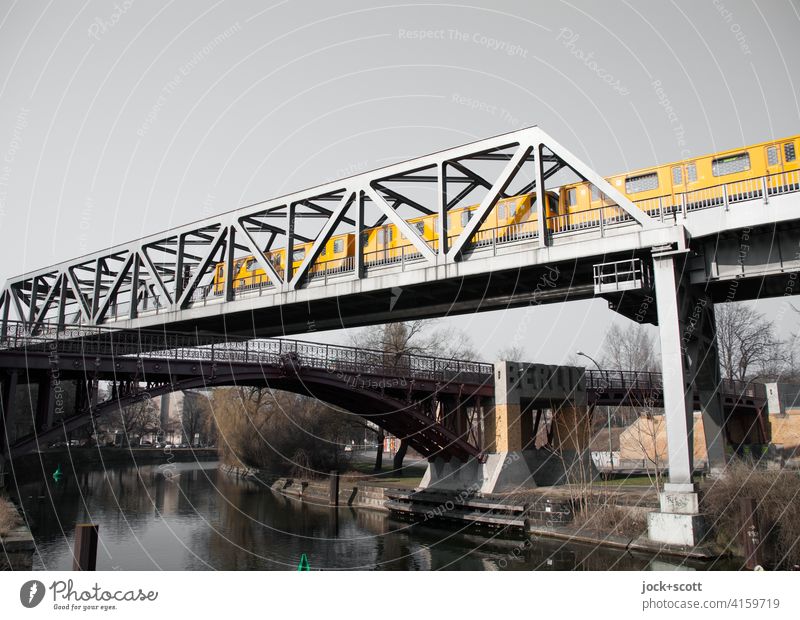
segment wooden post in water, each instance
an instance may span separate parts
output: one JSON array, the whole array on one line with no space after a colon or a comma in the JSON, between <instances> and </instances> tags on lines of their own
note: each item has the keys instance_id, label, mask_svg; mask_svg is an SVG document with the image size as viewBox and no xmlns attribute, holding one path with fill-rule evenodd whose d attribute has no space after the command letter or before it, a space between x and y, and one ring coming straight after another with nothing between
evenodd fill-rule
<instances>
[{"instance_id":1,"label":"wooden post in water","mask_svg":"<svg viewBox=\"0 0 800 620\"><path fill-rule=\"evenodd\" d=\"M96 562L98 542L98 532L99 526L95 524L80 524L76 525L73 561L73 571L96 571Z\"/></svg>"},{"instance_id":2,"label":"wooden post in water","mask_svg":"<svg viewBox=\"0 0 800 620\"><path fill-rule=\"evenodd\" d=\"M329 506L338 506L339 490L339 472L334 470L330 472L329 485Z\"/></svg>"},{"instance_id":3,"label":"wooden post in water","mask_svg":"<svg viewBox=\"0 0 800 620\"><path fill-rule=\"evenodd\" d=\"M751 498L740 498L741 523L742 521L741 532L742 541L745 554L745 568L752 570L763 565L763 555L761 543L761 536L756 509L757 504L755 499Z\"/></svg>"}]
</instances>

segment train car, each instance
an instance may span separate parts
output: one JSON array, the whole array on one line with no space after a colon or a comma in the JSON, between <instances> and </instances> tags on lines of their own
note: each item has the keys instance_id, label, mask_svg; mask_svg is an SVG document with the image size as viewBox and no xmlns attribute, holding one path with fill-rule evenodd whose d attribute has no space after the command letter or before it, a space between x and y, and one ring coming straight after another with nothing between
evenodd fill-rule
<instances>
[{"instance_id":1,"label":"train car","mask_svg":"<svg viewBox=\"0 0 800 620\"><path fill-rule=\"evenodd\" d=\"M649 214L674 211L684 208L689 210L722 204L725 191L734 196L754 195L761 189L755 180L768 176L768 189L776 189L790 182L784 173L800 170L797 154L800 149L800 134L783 139L766 142L612 176L605 178L609 183ZM614 221L615 217L623 217L622 211L616 207L593 185L587 182L564 185L560 191L559 202L561 213L568 216L553 231L569 230L597 224L602 206L605 221Z\"/></svg>"},{"instance_id":2,"label":"train car","mask_svg":"<svg viewBox=\"0 0 800 620\"><path fill-rule=\"evenodd\" d=\"M474 243L479 246L494 241L508 241L533 237L537 230L536 193L530 193L501 199L473 236ZM362 249L365 265L370 266L393 263L419 256L419 252L410 239L392 224L362 230ZM324 273L333 274L352 269L355 250L355 235L350 233L330 237L315 263L309 269L309 277L313 278ZM271 280L252 255L235 260L234 266L234 291L266 286ZM439 223L437 213L411 219L407 221L433 249L437 249L439 241ZM467 225L479 204L449 211L448 236L451 243L458 237ZM225 262L218 262L215 267L212 289L215 295L223 295L225 287ZM297 271L313 243L295 244L293 252L292 276ZM285 267L285 250L281 248L266 253L267 258L279 273L283 274ZM546 215L549 219L558 214L558 195L554 192L548 192Z\"/></svg>"},{"instance_id":3,"label":"train car","mask_svg":"<svg viewBox=\"0 0 800 620\"><path fill-rule=\"evenodd\" d=\"M761 179L766 177L767 192L798 183L800 135L790 137L607 177L607 181L640 208L651 215L715 206L722 203L725 195L734 199L755 195L762 190ZM622 221L630 217L589 182L580 182L562 186L558 193L548 191L545 209L548 230L553 233L569 231ZM536 193L530 193L501 199L471 238L475 246L532 238L537 232ZM417 257L420 252L407 236L391 223L362 231L362 249L365 266L387 264ZM348 233L331 237L309 270L309 278L352 270L355 251L355 235ZM269 277L251 255L235 260L233 290L269 285ZM435 251L440 239L438 214L411 218L408 222ZM448 240L451 244L469 223L479 205L471 205L448 212ZM295 245L292 256L292 276L302 263L313 243ZM213 279L213 290L216 295L223 294L225 286L225 263L217 263ZM285 271L285 251L281 248L265 254L280 274Z\"/></svg>"}]
</instances>

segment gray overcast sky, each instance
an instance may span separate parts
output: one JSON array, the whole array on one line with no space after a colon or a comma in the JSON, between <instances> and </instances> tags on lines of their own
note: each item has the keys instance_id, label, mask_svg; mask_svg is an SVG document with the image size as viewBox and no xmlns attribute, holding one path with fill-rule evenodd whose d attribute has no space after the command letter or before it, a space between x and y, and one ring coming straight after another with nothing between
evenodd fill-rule
<instances>
[{"instance_id":1,"label":"gray overcast sky","mask_svg":"<svg viewBox=\"0 0 800 620\"><path fill-rule=\"evenodd\" d=\"M336 2L242 2L117 0L113 2L66 2L28 0L0 3L0 217L0 279L310 185L536 123L604 175L800 132L799 102L800 6L791 0L635 2L496 1L474 0L469 3L358 1ZM560 362L577 349L598 352L610 321L622 321L597 301L466 316L447 321L469 331L485 359L518 338L531 361ZM774 316L783 300L757 302L758 308ZM785 335L796 329L792 313L785 313L779 329ZM315 334L318 339L338 339L343 336Z\"/></svg>"}]
</instances>

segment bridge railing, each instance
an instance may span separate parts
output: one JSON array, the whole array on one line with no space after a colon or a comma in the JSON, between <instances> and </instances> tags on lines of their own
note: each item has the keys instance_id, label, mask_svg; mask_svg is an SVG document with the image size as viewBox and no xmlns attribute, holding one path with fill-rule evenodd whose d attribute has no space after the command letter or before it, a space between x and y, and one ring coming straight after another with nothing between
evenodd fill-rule
<instances>
[{"instance_id":1,"label":"bridge railing","mask_svg":"<svg viewBox=\"0 0 800 620\"><path fill-rule=\"evenodd\" d=\"M296 363L301 366L324 370L334 373L390 376L407 379L424 379L442 381L455 380L472 383L484 383L492 379L493 366L486 363L413 354L395 354L374 350L285 339L248 339L179 333L144 331L122 331L99 327L69 327L61 331L46 323L33 333L20 322L13 322L5 338L0 339L0 350L29 350L86 355L103 355L217 362L281 365Z\"/></svg>"},{"instance_id":2,"label":"bridge railing","mask_svg":"<svg viewBox=\"0 0 800 620\"><path fill-rule=\"evenodd\" d=\"M620 371L614 370L586 370L586 383L587 389L599 392L614 390L622 390L650 396L663 390L663 381L662 374L657 372ZM762 383L724 379L718 384L718 392L723 396L736 398L737 400L748 399L762 401L766 401L766 386Z\"/></svg>"}]
</instances>

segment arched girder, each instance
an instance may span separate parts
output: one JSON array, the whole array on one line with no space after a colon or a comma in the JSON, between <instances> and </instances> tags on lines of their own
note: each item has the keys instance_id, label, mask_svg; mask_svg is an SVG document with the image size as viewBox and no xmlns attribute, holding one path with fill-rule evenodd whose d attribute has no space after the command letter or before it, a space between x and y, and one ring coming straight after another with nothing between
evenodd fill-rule
<instances>
[{"instance_id":1,"label":"arched girder","mask_svg":"<svg viewBox=\"0 0 800 620\"><path fill-rule=\"evenodd\" d=\"M394 396L348 384L330 373L312 370L295 374L280 374L271 369L232 374L222 373L212 377L194 377L176 382L150 386L147 390L110 399L96 405L92 411L86 410L63 420L58 426L20 439L11 448L11 454L15 455L39 449L43 446L86 424L94 417L117 407L129 405L145 397L153 398L167 393L191 389L230 386L259 386L311 396L372 421L394 435L408 439L410 445L425 457L440 456L464 461L471 457L480 457L480 449L470 444L442 425L425 415L423 406L414 402L408 403Z\"/></svg>"}]
</instances>

